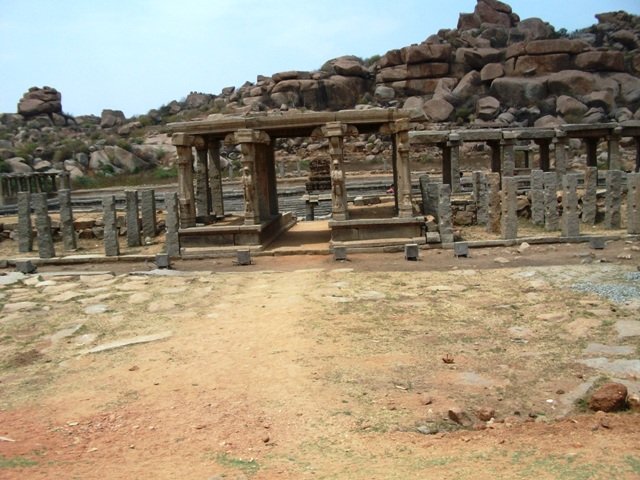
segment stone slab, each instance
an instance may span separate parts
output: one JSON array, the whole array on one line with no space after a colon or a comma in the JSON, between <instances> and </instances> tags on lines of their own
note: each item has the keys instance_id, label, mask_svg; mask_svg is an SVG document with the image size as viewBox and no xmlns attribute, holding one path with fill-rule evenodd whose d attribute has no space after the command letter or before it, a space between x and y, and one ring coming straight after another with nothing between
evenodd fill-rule
<instances>
[{"instance_id":1,"label":"stone slab","mask_svg":"<svg viewBox=\"0 0 640 480\"><path fill-rule=\"evenodd\" d=\"M172 337L172 332L170 331L148 335L143 335L119 340L99 345L86 351L85 353L98 353L111 350L129 346L152 342L166 339Z\"/></svg>"}]
</instances>

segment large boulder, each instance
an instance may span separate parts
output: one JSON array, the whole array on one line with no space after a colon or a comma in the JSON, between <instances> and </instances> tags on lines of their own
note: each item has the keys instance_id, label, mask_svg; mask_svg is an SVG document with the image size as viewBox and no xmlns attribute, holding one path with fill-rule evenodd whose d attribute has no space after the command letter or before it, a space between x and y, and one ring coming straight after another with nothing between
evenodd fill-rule
<instances>
[{"instance_id":1,"label":"large boulder","mask_svg":"<svg viewBox=\"0 0 640 480\"><path fill-rule=\"evenodd\" d=\"M101 114L100 127L104 129L105 128L110 128L123 125L126 120L125 116L123 112L119 110L104 109Z\"/></svg>"},{"instance_id":2,"label":"large boulder","mask_svg":"<svg viewBox=\"0 0 640 480\"><path fill-rule=\"evenodd\" d=\"M556 113L565 119L569 123L580 123L580 122L589 109L586 105L572 97L562 95L557 99L556 106Z\"/></svg>"},{"instance_id":3,"label":"large boulder","mask_svg":"<svg viewBox=\"0 0 640 480\"><path fill-rule=\"evenodd\" d=\"M408 64L430 62L448 62L450 58L452 49L450 44L440 44L424 43L422 44L405 47L401 49L401 58L403 62Z\"/></svg>"},{"instance_id":4,"label":"large boulder","mask_svg":"<svg viewBox=\"0 0 640 480\"><path fill-rule=\"evenodd\" d=\"M185 101L185 107L191 109L195 109L203 107L209 104L210 101L214 99L214 95L197 92L191 92L187 97Z\"/></svg>"},{"instance_id":5,"label":"large boulder","mask_svg":"<svg viewBox=\"0 0 640 480\"><path fill-rule=\"evenodd\" d=\"M493 80L490 90L492 95L501 101L503 104L512 106L523 107L534 105L543 100L547 97L547 85L543 78L535 78L504 77Z\"/></svg>"},{"instance_id":6,"label":"large boulder","mask_svg":"<svg viewBox=\"0 0 640 480\"><path fill-rule=\"evenodd\" d=\"M577 54L589 49L589 45L587 43L580 40L574 40L563 38L556 39L538 40L525 43L525 52L530 55L544 55L556 53L560 53Z\"/></svg>"},{"instance_id":7,"label":"large boulder","mask_svg":"<svg viewBox=\"0 0 640 480\"><path fill-rule=\"evenodd\" d=\"M8 165L11 170L11 173L29 173L33 171L31 167L27 164L25 159L21 157L13 157L5 160L5 164Z\"/></svg>"},{"instance_id":8,"label":"large boulder","mask_svg":"<svg viewBox=\"0 0 640 480\"><path fill-rule=\"evenodd\" d=\"M430 121L437 122L443 122L449 120L451 116L454 111L454 107L450 103L445 100L440 98L432 99L424 103L423 110L426 116Z\"/></svg>"},{"instance_id":9,"label":"large boulder","mask_svg":"<svg viewBox=\"0 0 640 480\"><path fill-rule=\"evenodd\" d=\"M624 53L617 51L597 51L590 51L581 53L576 56L575 63L576 68L587 71L595 71L593 72L605 71L624 72Z\"/></svg>"},{"instance_id":10,"label":"large boulder","mask_svg":"<svg viewBox=\"0 0 640 480\"><path fill-rule=\"evenodd\" d=\"M520 36L524 41L532 41L542 39L546 39L553 35L554 31L553 27L549 23L545 22L539 18L533 17L531 18L523 19L518 23L516 27L510 30L512 37Z\"/></svg>"},{"instance_id":11,"label":"large boulder","mask_svg":"<svg viewBox=\"0 0 640 480\"><path fill-rule=\"evenodd\" d=\"M569 54L563 53L558 54L536 55L526 55L517 57L513 71L510 71L510 65L512 61L508 62L506 70L508 74L517 76L530 75L541 75L561 71L570 68L571 63Z\"/></svg>"},{"instance_id":12,"label":"large boulder","mask_svg":"<svg viewBox=\"0 0 640 480\"><path fill-rule=\"evenodd\" d=\"M503 60L504 54L502 50L493 48L458 48L456 51L456 62L458 63L467 65L473 69L482 69L486 64L500 62Z\"/></svg>"},{"instance_id":13,"label":"large boulder","mask_svg":"<svg viewBox=\"0 0 640 480\"><path fill-rule=\"evenodd\" d=\"M588 94L593 91L598 83L598 78L591 73L575 70L566 70L550 75L547 80L547 84L550 94L557 95L567 95L575 97Z\"/></svg>"},{"instance_id":14,"label":"large boulder","mask_svg":"<svg viewBox=\"0 0 640 480\"><path fill-rule=\"evenodd\" d=\"M17 112L26 118L31 118L39 115L46 114L50 115L55 113L62 114L61 93L54 88L46 86L42 88L36 87L31 87L22 97L17 106Z\"/></svg>"},{"instance_id":15,"label":"large boulder","mask_svg":"<svg viewBox=\"0 0 640 480\"><path fill-rule=\"evenodd\" d=\"M452 93L452 98L457 105L463 104L473 96L478 93L478 88L481 84L480 72L473 70L464 76L453 90Z\"/></svg>"},{"instance_id":16,"label":"large boulder","mask_svg":"<svg viewBox=\"0 0 640 480\"><path fill-rule=\"evenodd\" d=\"M483 120L491 120L495 118L500 112L500 102L494 97L489 96L478 99L476 106L476 113L478 117Z\"/></svg>"},{"instance_id":17,"label":"large boulder","mask_svg":"<svg viewBox=\"0 0 640 480\"><path fill-rule=\"evenodd\" d=\"M483 82L487 81L491 81L497 78L504 76L505 72L502 63L489 63L484 66L480 72L480 77Z\"/></svg>"},{"instance_id":18,"label":"large boulder","mask_svg":"<svg viewBox=\"0 0 640 480\"><path fill-rule=\"evenodd\" d=\"M365 66L360 58L353 56L342 56L327 62L323 65L322 70L328 73L344 76L351 76L367 78L370 74L368 68Z\"/></svg>"},{"instance_id":19,"label":"large boulder","mask_svg":"<svg viewBox=\"0 0 640 480\"><path fill-rule=\"evenodd\" d=\"M594 411L612 412L622 410L626 407L627 388L624 384L611 382L604 385L597 389L592 395L589 401L589 408Z\"/></svg>"}]
</instances>

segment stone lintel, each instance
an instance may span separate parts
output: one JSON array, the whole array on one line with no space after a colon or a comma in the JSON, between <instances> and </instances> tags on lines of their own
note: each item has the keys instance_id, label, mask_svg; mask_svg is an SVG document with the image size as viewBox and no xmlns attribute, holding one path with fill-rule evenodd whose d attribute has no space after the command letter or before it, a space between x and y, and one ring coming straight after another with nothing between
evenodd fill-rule
<instances>
[{"instance_id":1,"label":"stone lintel","mask_svg":"<svg viewBox=\"0 0 640 480\"><path fill-rule=\"evenodd\" d=\"M475 141L477 142L493 140L502 140L502 131L495 129L477 129L475 130L463 130L459 131L460 139L464 142L471 142Z\"/></svg>"},{"instance_id":2,"label":"stone lintel","mask_svg":"<svg viewBox=\"0 0 640 480\"><path fill-rule=\"evenodd\" d=\"M172 144L175 146L185 146L189 147L193 145L194 137L191 135L183 133L174 133L172 136Z\"/></svg>"},{"instance_id":3,"label":"stone lintel","mask_svg":"<svg viewBox=\"0 0 640 480\"><path fill-rule=\"evenodd\" d=\"M593 137L600 138L609 135L612 130L619 125L616 123L602 123L598 124L566 124L559 127L566 132L569 137L576 138L584 138Z\"/></svg>"},{"instance_id":4,"label":"stone lintel","mask_svg":"<svg viewBox=\"0 0 640 480\"><path fill-rule=\"evenodd\" d=\"M269 135L262 131L250 129L240 129L233 134L235 138L235 143L261 143L266 144L270 143L270 139Z\"/></svg>"},{"instance_id":5,"label":"stone lintel","mask_svg":"<svg viewBox=\"0 0 640 480\"><path fill-rule=\"evenodd\" d=\"M520 130L512 130L503 132L503 137L506 141L506 139L530 140L545 139L551 139L556 136L554 129L528 128Z\"/></svg>"},{"instance_id":6,"label":"stone lintel","mask_svg":"<svg viewBox=\"0 0 640 480\"><path fill-rule=\"evenodd\" d=\"M415 144L441 144L446 143L449 139L449 131L410 131L409 134L410 143ZM459 141L459 134L458 139Z\"/></svg>"}]
</instances>

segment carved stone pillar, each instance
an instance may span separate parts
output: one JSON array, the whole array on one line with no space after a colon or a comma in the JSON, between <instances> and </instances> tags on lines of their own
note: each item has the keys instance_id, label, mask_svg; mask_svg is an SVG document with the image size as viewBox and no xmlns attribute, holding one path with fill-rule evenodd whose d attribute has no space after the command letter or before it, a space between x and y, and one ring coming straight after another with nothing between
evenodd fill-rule
<instances>
[{"instance_id":1,"label":"carved stone pillar","mask_svg":"<svg viewBox=\"0 0 640 480\"><path fill-rule=\"evenodd\" d=\"M242 156L242 165L241 180L244 197L244 225L257 225L271 218L270 211L271 202L270 197L270 177L267 173L266 163L268 159L267 151L270 143L270 138L265 132L249 129L241 129L226 137L225 143L236 144L240 145Z\"/></svg>"},{"instance_id":2,"label":"carved stone pillar","mask_svg":"<svg viewBox=\"0 0 640 480\"><path fill-rule=\"evenodd\" d=\"M196 223L196 217L195 200L193 184L193 156L192 147L194 138L190 135L177 133L172 136L172 142L176 147L178 159L177 161L178 171L178 193L180 217L180 224L181 228L195 227Z\"/></svg>"},{"instance_id":3,"label":"carved stone pillar","mask_svg":"<svg viewBox=\"0 0 640 480\"><path fill-rule=\"evenodd\" d=\"M220 161L220 141L209 139L208 144L208 169L211 205L211 212L217 217L224 217L224 207L222 183L222 173Z\"/></svg>"},{"instance_id":4,"label":"carved stone pillar","mask_svg":"<svg viewBox=\"0 0 640 480\"><path fill-rule=\"evenodd\" d=\"M211 209L211 200L208 183L208 147L206 139L201 136L194 137L194 146L196 150L195 175L195 197L196 213L198 217L207 217Z\"/></svg>"},{"instance_id":5,"label":"carved stone pillar","mask_svg":"<svg viewBox=\"0 0 640 480\"><path fill-rule=\"evenodd\" d=\"M460 148L461 142L459 134L455 133L450 133L447 145L450 150L450 161L451 189L452 193L460 193Z\"/></svg>"},{"instance_id":6,"label":"carved stone pillar","mask_svg":"<svg viewBox=\"0 0 640 480\"><path fill-rule=\"evenodd\" d=\"M413 207L411 193L411 174L409 158L410 145L409 140L409 123L407 119L396 120L394 127L395 144L396 158L397 182L396 186L398 203L398 216L401 218L408 218L413 217Z\"/></svg>"},{"instance_id":7,"label":"carved stone pillar","mask_svg":"<svg viewBox=\"0 0 640 480\"><path fill-rule=\"evenodd\" d=\"M346 126L339 122L330 122L325 125L322 130L324 135L329 140L329 148L331 173L332 201L332 216L334 220L346 220L349 218L347 205L348 199L346 189L346 178L344 170L344 163L343 140L346 130Z\"/></svg>"}]
</instances>

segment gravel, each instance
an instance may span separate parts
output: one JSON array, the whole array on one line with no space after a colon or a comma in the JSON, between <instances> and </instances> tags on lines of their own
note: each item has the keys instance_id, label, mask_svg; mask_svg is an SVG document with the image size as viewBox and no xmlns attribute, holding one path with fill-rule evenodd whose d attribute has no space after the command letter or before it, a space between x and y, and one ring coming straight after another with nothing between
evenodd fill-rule
<instances>
[{"instance_id":1,"label":"gravel","mask_svg":"<svg viewBox=\"0 0 640 480\"><path fill-rule=\"evenodd\" d=\"M580 282L572 285L571 288L578 291L588 293L594 293L607 299L615 303L626 303L631 301L640 299L640 286L631 284L619 283L592 283ZM624 280L628 282L640 282L640 272L631 272L624 275Z\"/></svg>"}]
</instances>

